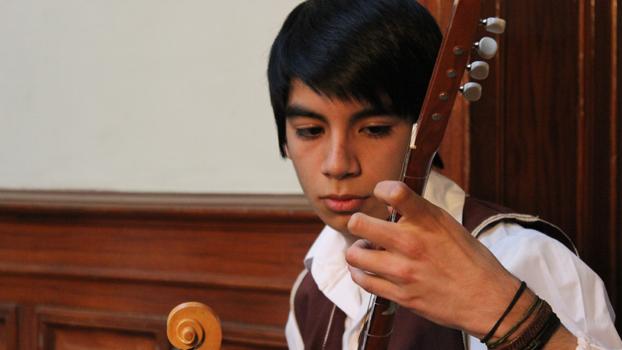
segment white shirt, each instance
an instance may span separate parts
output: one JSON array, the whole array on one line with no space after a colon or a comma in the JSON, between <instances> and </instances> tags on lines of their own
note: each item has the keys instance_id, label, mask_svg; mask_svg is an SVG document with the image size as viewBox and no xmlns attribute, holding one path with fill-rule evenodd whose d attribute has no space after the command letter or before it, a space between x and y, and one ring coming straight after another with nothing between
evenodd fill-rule
<instances>
[{"instance_id":1,"label":"white shirt","mask_svg":"<svg viewBox=\"0 0 622 350\"><path fill-rule=\"evenodd\" d=\"M603 282L586 264L559 242L537 231L527 229L515 224L500 223L479 234L478 238L496 257L505 268L518 278L526 282L530 289L550 304L564 326L578 338L577 350L598 349L622 349L622 343L613 323L614 315ZM369 294L352 281L345 260L345 252L352 242L347 240L344 235L326 225L303 260L307 269L324 295L346 314L345 329L342 340L342 349L357 349L358 339L368 307ZM429 178L424 197L434 204L444 209L457 221L462 222L462 210L466 194L454 183L433 171ZM294 286L290 300L290 311L286 329L289 349L305 349L295 318L293 304L294 293L307 271L303 271ZM486 346L476 338L468 336L469 350L485 350ZM534 274L534 269L540 273Z\"/></svg>"}]
</instances>

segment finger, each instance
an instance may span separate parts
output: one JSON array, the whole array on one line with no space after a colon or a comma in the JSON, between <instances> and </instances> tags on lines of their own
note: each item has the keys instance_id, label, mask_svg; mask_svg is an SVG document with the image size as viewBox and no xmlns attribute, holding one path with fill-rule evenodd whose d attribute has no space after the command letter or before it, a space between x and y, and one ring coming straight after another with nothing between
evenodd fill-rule
<instances>
[{"instance_id":1,"label":"finger","mask_svg":"<svg viewBox=\"0 0 622 350\"><path fill-rule=\"evenodd\" d=\"M385 250L378 250L370 249L366 241L361 240L354 243L346 252L346 260L350 266L354 267L375 275L381 278L388 280L397 285L414 282L417 279L416 266L413 262L406 260L403 256L389 252Z\"/></svg>"},{"instance_id":2,"label":"finger","mask_svg":"<svg viewBox=\"0 0 622 350\"><path fill-rule=\"evenodd\" d=\"M388 250L392 251L399 247L402 239L398 238L402 235L395 224L381 219L375 218L359 212L352 215L347 223L348 231L354 235L372 242L376 245Z\"/></svg>"},{"instance_id":3,"label":"finger","mask_svg":"<svg viewBox=\"0 0 622 350\"><path fill-rule=\"evenodd\" d=\"M350 266L349 268L352 280L362 288L368 292L399 303L401 299L402 294L399 287L393 283L389 281L368 273L363 270Z\"/></svg>"},{"instance_id":4,"label":"finger","mask_svg":"<svg viewBox=\"0 0 622 350\"><path fill-rule=\"evenodd\" d=\"M371 241L364 239L359 239L352 244L352 246L357 246L358 248L365 249L382 250L383 248L375 243Z\"/></svg>"},{"instance_id":5,"label":"finger","mask_svg":"<svg viewBox=\"0 0 622 350\"><path fill-rule=\"evenodd\" d=\"M430 204L424 199L409 188L405 183L398 181L382 181L376 185L374 192L374 196L383 201L389 206L393 208L406 220L417 216L418 213L426 212L430 210Z\"/></svg>"}]
</instances>

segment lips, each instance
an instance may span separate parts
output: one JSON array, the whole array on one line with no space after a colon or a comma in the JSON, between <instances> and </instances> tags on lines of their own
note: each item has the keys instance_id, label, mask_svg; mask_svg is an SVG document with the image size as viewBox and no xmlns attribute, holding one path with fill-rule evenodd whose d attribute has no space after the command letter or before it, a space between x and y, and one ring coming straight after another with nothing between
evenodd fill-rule
<instances>
[{"instance_id":1,"label":"lips","mask_svg":"<svg viewBox=\"0 0 622 350\"><path fill-rule=\"evenodd\" d=\"M327 196L320 197L320 198L328 209L334 212L344 214L350 214L359 211L363 205L365 201L370 196L343 195L331 195Z\"/></svg>"}]
</instances>

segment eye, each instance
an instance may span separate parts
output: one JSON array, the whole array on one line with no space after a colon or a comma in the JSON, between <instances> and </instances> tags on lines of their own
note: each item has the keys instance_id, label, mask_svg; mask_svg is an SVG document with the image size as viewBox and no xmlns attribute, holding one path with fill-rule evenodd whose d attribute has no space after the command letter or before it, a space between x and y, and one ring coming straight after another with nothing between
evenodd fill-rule
<instances>
[{"instance_id":1,"label":"eye","mask_svg":"<svg viewBox=\"0 0 622 350\"><path fill-rule=\"evenodd\" d=\"M381 137L390 135L392 131L392 126L390 125L370 125L372 126L367 126L361 129L361 131L369 136L374 137Z\"/></svg>"},{"instance_id":2,"label":"eye","mask_svg":"<svg viewBox=\"0 0 622 350\"><path fill-rule=\"evenodd\" d=\"M322 127L316 126L312 126L314 127L301 127L296 129L296 135L301 138L306 139L310 139L315 138L323 134L324 130Z\"/></svg>"}]
</instances>

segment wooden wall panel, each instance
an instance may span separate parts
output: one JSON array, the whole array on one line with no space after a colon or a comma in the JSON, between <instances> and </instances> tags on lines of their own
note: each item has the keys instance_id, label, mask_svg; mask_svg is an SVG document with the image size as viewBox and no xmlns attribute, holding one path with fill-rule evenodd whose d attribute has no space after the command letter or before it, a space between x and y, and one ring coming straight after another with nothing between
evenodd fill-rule
<instances>
[{"instance_id":1,"label":"wooden wall panel","mask_svg":"<svg viewBox=\"0 0 622 350\"><path fill-rule=\"evenodd\" d=\"M0 192L0 286L0 303L17 305L19 313L20 350L78 347L84 339L96 339L104 349L110 344L127 344L128 348L161 347L166 315L178 303L194 300L209 304L223 321L223 349L282 349L286 347L283 330L288 310L289 288L302 268L302 258L322 226L300 196L191 196L175 195ZM32 334L39 334L43 345Z\"/></svg>"},{"instance_id":2,"label":"wooden wall panel","mask_svg":"<svg viewBox=\"0 0 622 350\"><path fill-rule=\"evenodd\" d=\"M604 277L618 311L622 303L620 296L620 266L615 260L620 251L620 236L622 232L618 215L616 211L622 177L617 171L619 139L616 126L622 120L617 109L617 45L617 1L607 2L598 2L582 1L579 6L583 22L581 28L582 43L580 66L579 84L581 88L580 100L579 129L581 133L578 144L580 152L579 183L578 191L580 199L577 211L577 238L582 252L591 266ZM618 329L622 325L618 317Z\"/></svg>"},{"instance_id":3,"label":"wooden wall panel","mask_svg":"<svg viewBox=\"0 0 622 350\"><path fill-rule=\"evenodd\" d=\"M12 350L17 348L17 306L10 304L0 304L0 350Z\"/></svg>"},{"instance_id":4,"label":"wooden wall panel","mask_svg":"<svg viewBox=\"0 0 622 350\"><path fill-rule=\"evenodd\" d=\"M121 349L151 350L162 349L166 349L166 347L159 347L152 339L146 338L140 335L128 335L125 331L121 332L86 329L71 327L56 326L48 328L43 338L44 344L49 344L41 349L49 350L71 350L78 349L107 350L116 348Z\"/></svg>"},{"instance_id":5,"label":"wooden wall panel","mask_svg":"<svg viewBox=\"0 0 622 350\"><path fill-rule=\"evenodd\" d=\"M561 226L576 241L581 257L605 280L616 311L622 304L620 268L621 230L620 219L620 132L619 65L619 1L570 1L563 4L533 0L516 1L484 0L486 10L493 9L508 21L507 32L502 38L499 57L494 62L493 75L484 84L484 100L471 105L470 140L470 192L479 197L501 203L521 211L536 214Z\"/></svg>"},{"instance_id":6,"label":"wooden wall panel","mask_svg":"<svg viewBox=\"0 0 622 350\"><path fill-rule=\"evenodd\" d=\"M577 115L577 102L578 88L576 84L578 45L575 32L578 27L578 15L576 7L555 5L551 2L505 2L505 13L511 16L511 30L507 31L505 53L507 58L505 75L506 105L503 128L506 155L503 166L504 177L503 200L509 203L516 203L529 212L544 213L553 222L560 223L571 236L576 236L575 225L563 225L574 221L576 211L571 207L559 207L559 203L576 203L577 177L558 175L576 173L577 148L571 146L577 138L577 124L569 116ZM542 18L552 18L556 16L558 20L542 21Z\"/></svg>"},{"instance_id":7,"label":"wooden wall panel","mask_svg":"<svg viewBox=\"0 0 622 350\"><path fill-rule=\"evenodd\" d=\"M38 341L38 350L64 350L87 349L98 350L121 349L152 350L164 350L170 347L166 337L166 319L161 316L150 317L146 315L124 314L105 312L97 312L54 307L37 307L36 311L37 331L32 334Z\"/></svg>"}]
</instances>

